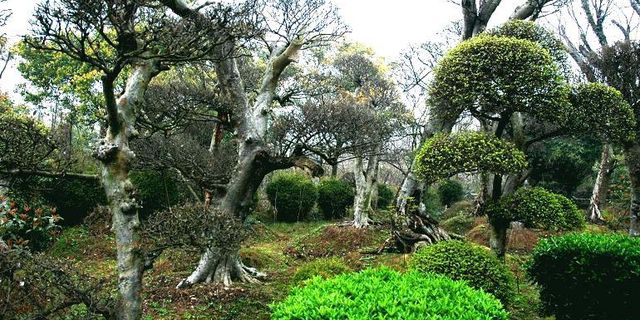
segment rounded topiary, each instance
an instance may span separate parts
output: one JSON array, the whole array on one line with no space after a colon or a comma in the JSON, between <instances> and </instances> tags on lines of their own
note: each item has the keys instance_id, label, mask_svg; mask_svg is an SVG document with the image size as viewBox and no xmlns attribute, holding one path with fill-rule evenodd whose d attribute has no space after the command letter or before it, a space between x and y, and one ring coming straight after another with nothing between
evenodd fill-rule
<instances>
[{"instance_id":1,"label":"rounded topiary","mask_svg":"<svg viewBox=\"0 0 640 320\"><path fill-rule=\"evenodd\" d=\"M444 241L419 249L413 256L410 263L410 269L430 273L438 273L456 280L465 280L471 286L492 294L507 305L514 292L515 284L514 276L496 256L488 250L480 246L459 241Z\"/></svg>"},{"instance_id":2,"label":"rounded topiary","mask_svg":"<svg viewBox=\"0 0 640 320\"><path fill-rule=\"evenodd\" d=\"M317 276L321 277L325 279L344 273L350 272L353 270L348 266L339 258L334 257L332 258L320 258L306 263L297 269L292 279L294 283L299 283Z\"/></svg>"},{"instance_id":3,"label":"rounded topiary","mask_svg":"<svg viewBox=\"0 0 640 320\"><path fill-rule=\"evenodd\" d=\"M354 192L352 187L344 180L331 178L321 180L318 186L318 205L325 219L335 219L344 217L347 211L347 208L353 204L354 198Z\"/></svg>"},{"instance_id":4,"label":"rounded topiary","mask_svg":"<svg viewBox=\"0 0 640 320\"><path fill-rule=\"evenodd\" d=\"M499 203L490 205L488 211L489 218L495 223L500 223L507 224L512 221L520 221L524 223L525 227L549 230L575 230L583 228L585 224L584 215L572 201L560 194L556 194L539 187L532 188L521 188L511 194L500 199Z\"/></svg>"},{"instance_id":5,"label":"rounded topiary","mask_svg":"<svg viewBox=\"0 0 640 320\"><path fill-rule=\"evenodd\" d=\"M395 192L392 188L385 184L377 184L377 196L378 194L377 203L377 208L380 209L387 209L393 202L395 196Z\"/></svg>"},{"instance_id":6,"label":"rounded topiary","mask_svg":"<svg viewBox=\"0 0 640 320\"><path fill-rule=\"evenodd\" d=\"M64 180L49 182L53 188L43 194L43 198L60 212L64 220L62 221L64 225L76 225L81 224L86 217L98 206L107 204L106 194L103 187L98 180L62 179Z\"/></svg>"},{"instance_id":7,"label":"rounded topiary","mask_svg":"<svg viewBox=\"0 0 640 320\"><path fill-rule=\"evenodd\" d=\"M425 275L419 272L400 273L387 268L370 269L357 273L342 274L327 280L317 277L307 282L306 286L294 288L289 296L282 302L271 305L272 311L271 319L276 320L303 319L311 320L318 319L389 319L415 320L429 318L445 320L507 319L507 315L499 301L489 294L469 287L466 283L433 274Z\"/></svg>"},{"instance_id":8,"label":"rounded topiary","mask_svg":"<svg viewBox=\"0 0 640 320\"><path fill-rule=\"evenodd\" d=\"M459 201L463 199L464 195L464 189L461 183L457 181L448 179L442 182L438 187L438 191L440 198L441 202L444 206L449 207L454 203Z\"/></svg>"},{"instance_id":9,"label":"rounded topiary","mask_svg":"<svg viewBox=\"0 0 640 320\"><path fill-rule=\"evenodd\" d=\"M147 217L154 212L165 209L178 204L186 198L180 187L181 185L167 173L153 170L136 170L130 172L129 176L131 181L136 188L137 193L142 206L139 212L142 217Z\"/></svg>"},{"instance_id":10,"label":"rounded topiary","mask_svg":"<svg viewBox=\"0 0 640 320\"><path fill-rule=\"evenodd\" d=\"M605 319L628 320L640 318L640 310L636 304L640 288L640 239L618 234L570 234L558 237L553 237L541 240L533 250L531 261L527 267L528 276L540 286L540 297L546 314L555 314L557 320L572 319Z\"/></svg>"},{"instance_id":11,"label":"rounded topiary","mask_svg":"<svg viewBox=\"0 0 640 320\"><path fill-rule=\"evenodd\" d=\"M276 211L277 221L293 222L303 220L314 206L318 197L318 190L310 178L303 174L292 172L283 172L275 175L267 185L266 191L269 201Z\"/></svg>"}]
</instances>

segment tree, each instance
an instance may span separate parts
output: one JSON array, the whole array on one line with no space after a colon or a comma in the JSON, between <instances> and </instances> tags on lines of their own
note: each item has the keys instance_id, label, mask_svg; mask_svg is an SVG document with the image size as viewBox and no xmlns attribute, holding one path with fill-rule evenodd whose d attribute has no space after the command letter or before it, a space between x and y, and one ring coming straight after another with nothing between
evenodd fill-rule
<instances>
[{"instance_id":1,"label":"tree","mask_svg":"<svg viewBox=\"0 0 640 320\"><path fill-rule=\"evenodd\" d=\"M24 40L27 45L35 49L62 53L76 60L89 65L101 74L101 84L108 126L105 135L96 150L95 155L102 165L101 180L109 201L118 252L118 285L119 299L118 318L123 319L137 319L142 315L141 294L143 266L142 249L140 239L140 224L137 212L138 205L135 195L135 189L128 177L131 164L135 156L128 143L137 136L136 119L149 84L156 75L167 68L167 64L205 58L213 48L227 40L218 30L228 27L230 11L220 6L208 11L209 17L206 21L177 21L166 14L166 10L143 1L58 0L41 3L35 11L33 33ZM115 83L120 78L126 78L125 90L120 96L116 95Z\"/></svg>"},{"instance_id":2,"label":"tree","mask_svg":"<svg viewBox=\"0 0 640 320\"><path fill-rule=\"evenodd\" d=\"M237 43L228 42L223 46L216 47L213 53L216 58L215 69L223 94L234 109L233 113L237 120L233 129L237 132L238 158L233 174L218 208L223 213L243 221L249 214L254 195L265 175L272 171L296 166L308 168L317 175L322 169L304 155L302 147L296 148L290 156L278 156L270 143L271 126L269 120L273 102L276 96L276 90L283 73L295 60L300 51L307 48L324 44L342 35L345 31L333 6L321 0L300 1L277 1L259 9L266 16L267 34L273 37L273 41L263 38L269 50L269 58L255 99L251 103L239 72L238 61L231 53L235 52ZM184 287L203 281L209 281L231 285L233 278L242 281L255 282L259 273L241 262L237 251L223 252L214 247L204 253L195 271L177 286ZM178 1L165 0L164 3L185 20L197 20L202 18L202 14Z\"/></svg>"}]
</instances>

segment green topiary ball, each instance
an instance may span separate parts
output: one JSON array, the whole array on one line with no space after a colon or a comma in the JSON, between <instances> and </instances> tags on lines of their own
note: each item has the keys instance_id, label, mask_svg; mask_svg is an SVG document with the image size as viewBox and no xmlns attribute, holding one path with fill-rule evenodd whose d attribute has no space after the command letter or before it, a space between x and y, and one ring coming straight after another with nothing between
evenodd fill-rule
<instances>
[{"instance_id":1,"label":"green topiary ball","mask_svg":"<svg viewBox=\"0 0 640 320\"><path fill-rule=\"evenodd\" d=\"M333 178L328 178L321 181L318 186L318 205L325 219L330 220L344 217L347 211L347 208L353 204L354 198L354 192L352 187L346 181Z\"/></svg>"},{"instance_id":2,"label":"green topiary ball","mask_svg":"<svg viewBox=\"0 0 640 320\"><path fill-rule=\"evenodd\" d=\"M585 224L585 219L583 214L572 201L560 194L556 194L539 187L532 188L520 188L515 192L500 199L499 203L490 205L487 213L492 221L500 223L507 223L511 221L520 221L524 223L526 227L533 228L538 228L548 230L577 230L583 228Z\"/></svg>"},{"instance_id":3,"label":"green topiary ball","mask_svg":"<svg viewBox=\"0 0 640 320\"><path fill-rule=\"evenodd\" d=\"M393 202L395 196L395 192L392 188L385 184L377 184L377 191L378 195L377 204L377 208L383 210L388 208Z\"/></svg>"},{"instance_id":4,"label":"green topiary ball","mask_svg":"<svg viewBox=\"0 0 640 320\"><path fill-rule=\"evenodd\" d=\"M514 293L515 283L513 274L488 250L480 246L459 241L444 241L419 249L413 256L410 263L410 269L428 273L434 273L441 274L455 280L465 280L472 287L492 294L507 305Z\"/></svg>"},{"instance_id":5,"label":"green topiary ball","mask_svg":"<svg viewBox=\"0 0 640 320\"><path fill-rule=\"evenodd\" d=\"M540 296L546 315L555 314L557 320L572 319L583 319L587 320L606 319L626 320L640 319L640 309L637 302L640 291L640 239L618 234L570 234L558 237L553 237L541 240L533 250L531 261L527 267L528 276L540 286Z\"/></svg>"},{"instance_id":6,"label":"green topiary ball","mask_svg":"<svg viewBox=\"0 0 640 320\"><path fill-rule=\"evenodd\" d=\"M294 283L299 283L317 276L319 276L325 279L344 273L352 272L352 269L348 266L339 258L334 257L332 258L320 258L306 263L297 269L292 279Z\"/></svg>"},{"instance_id":7,"label":"green topiary ball","mask_svg":"<svg viewBox=\"0 0 640 320\"><path fill-rule=\"evenodd\" d=\"M426 275L416 272L400 273L387 268L370 269L357 273L343 274L326 280L316 276L303 287L294 288L289 296L282 302L271 305L272 311L271 319L276 320L304 319L311 320L345 319L360 320L378 319L399 320L435 319L448 320L507 319L507 315L499 301L489 294L471 288L466 283L449 279L445 277L432 274Z\"/></svg>"},{"instance_id":8,"label":"green topiary ball","mask_svg":"<svg viewBox=\"0 0 640 320\"><path fill-rule=\"evenodd\" d=\"M444 180L438 187L438 191L442 205L449 207L453 204L457 202L462 200L464 196L464 189L461 183L457 181L453 180Z\"/></svg>"},{"instance_id":9,"label":"green topiary ball","mask_svg":"<svg viewBox=\"0 0 640 320\"><path fill-rule=\"evenodd\" d=\"M293 222L303 220L313 208L318 198L318 190L310 178L303 174L292 172L282 172L275 175L267 185L266 192L270 203L275 208L277 212L276 216L278 221Z\"/></svg>"}]
</instances>

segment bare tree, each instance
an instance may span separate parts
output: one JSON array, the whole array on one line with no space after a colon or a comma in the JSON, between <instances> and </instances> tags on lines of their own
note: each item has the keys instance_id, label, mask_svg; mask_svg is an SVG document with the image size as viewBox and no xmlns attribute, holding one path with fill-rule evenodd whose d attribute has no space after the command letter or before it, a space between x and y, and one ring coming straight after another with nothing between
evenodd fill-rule
<instances>
[{"instance_id":1,"label":"bare tree","mask_svg":"<svg viewBox=\"0 0 640 320\"><path fill-rule=\"evenodd\" d=\"M2 32L0 35L0 60L2 64L0 68L0 79L1 79L9 63L12 58L12 55L8 47L8 41L6 33ZM5 28L7 21L11 15L10 9L0 9L0 28ZM7 0L0 0L0 5L3 5Z\"/></svg>"}]
</instances>

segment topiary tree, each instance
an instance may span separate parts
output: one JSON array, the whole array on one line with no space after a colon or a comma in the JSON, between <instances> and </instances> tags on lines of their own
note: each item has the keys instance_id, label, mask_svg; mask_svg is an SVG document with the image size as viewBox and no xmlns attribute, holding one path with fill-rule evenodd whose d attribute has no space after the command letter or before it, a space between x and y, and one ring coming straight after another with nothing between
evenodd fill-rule
<instances>
[{"instance_id":1,"label":"topiary tree","mask_svg":"<svg viewBox=\"0 0 640 320\"><path fill-rule=\"evenodd\" d=\"M419 272L400 273L387 268L370 269L357 273L344 274L327 280L318 277L314 278L303 287L294 288L289 296L282 302L271 305L272 311L271 319L277 320L300 319L394 319L410 320L425 319L425 316L446 320L497 319L507 319L507 315L499 301L489 294L473 289L463 282L432 274L424 275Z\"/></svg>"},{"instance_id":2,"label":"topiary tree","mask_svg":"<svg viewBox=\"0 0 640 320\"><path fill-rule=\"evenodd\" d=\"M451 206L454 203L459 201L463 199L464 193L464 189L461 183L455 180L448 179L440 183L438 187L438 191L440 199L443 205L447 207Z\"/></svg>"},{"instance_id":3,"label":"topiary tree","mask_svg":"<svg viewBox=\"0 0 640 320\"><path fill-rule=\"evenodd\" d=\"M318 191L318 205L325 219L330 220L344 217L348 207L352 205L354 200L354 192L352 186L344 180L334 178L322 179L317 187Z\"/></svg>"},{"instance_id":4,"label":"topiary tree","mask_svg":"<svg viewBox=\"0 0 640 320\"><path fill-rule=\"evenodd\" d=\"M318 198L318 190L310 178L303 174L292 172L283 172L275 175L267 185L266 190L267 195L270 202L277 212L277 220L281 221L292 222L303 220L313 208Z\"/></svg>"},{"instance_id":5,"label":"topiary tree","mask_svg":"<svg viewBox=\"0 0 640 320\"><path fill-rule=\"evenodd\" d=\"M515 292L515 282L514 277L510 270L496 258L496 256L486 249L480 246L459 241L445 241L432 245L420 248L411 258L410 269L427 273L435 273L443 275L455 280L465 280L471 287L482 290L493 295L507 305Z\"/></svg>"},{"instance_id":6,"label":"topiary tree","mask_svg":"<svg viewBox=\"0 0 640 320\"><path fill-rule=\"evenodd\" d=\"M392 188L385 184L377 184L377 201L376 205L378 209L385 209L390 205L392 204L395 194L395 193Z\"/></svg>"},{"instance_id":7,"label":"topiary tree","mask_svg":"<svg viewBox=\"0 0 640 320\"><path fill-rule=\"evenodd\" d=\"M533 250L531 261L527 267L528 276L540 286L540 296L545 314L549 315L554 314L557 320L574 319L612 319L629 320L638 318L637 296L640 285L640 239L618 234L570 234L559 237L553 237L541 240Z\"/></svg>"}]
</instances>

